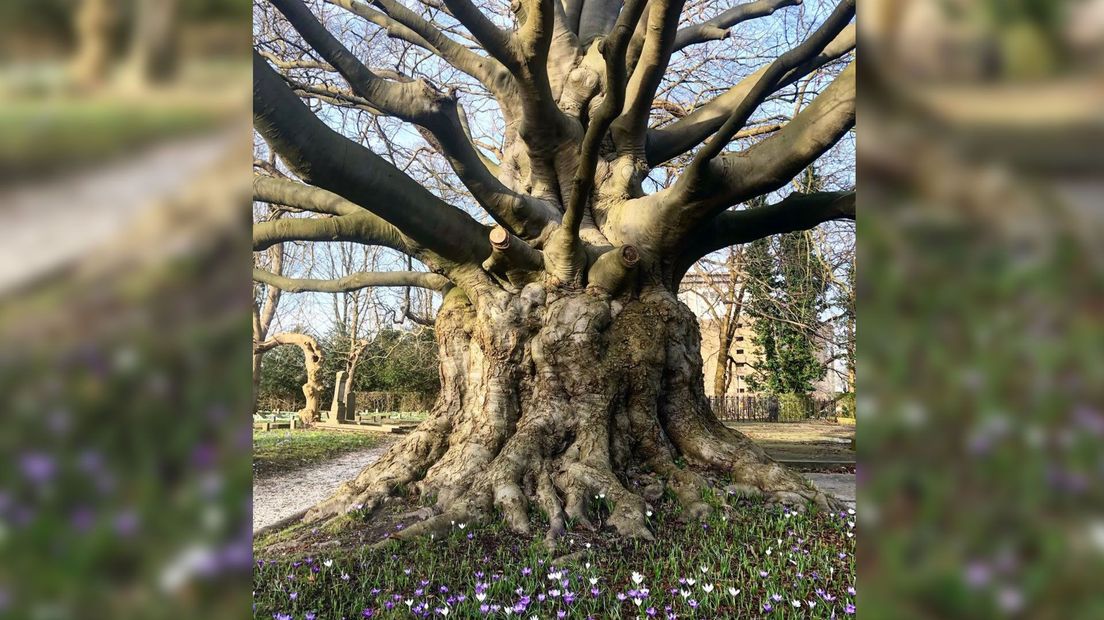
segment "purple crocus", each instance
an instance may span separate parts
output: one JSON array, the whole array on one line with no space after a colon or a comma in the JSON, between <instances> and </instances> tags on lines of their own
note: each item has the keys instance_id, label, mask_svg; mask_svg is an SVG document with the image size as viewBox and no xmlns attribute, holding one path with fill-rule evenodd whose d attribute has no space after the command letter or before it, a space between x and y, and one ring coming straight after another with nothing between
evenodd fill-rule
<instances>
[{"instance_id":1,"label":"purple crocus","mask_svg":"<svg viewBox=\"0 0 1104 620\"><path fill-rule=\"evenodd\" d=\"M56 472L56 464L54 460L50 455L40 452L28 452L23 455L20 460L20 468L26 478L34 483L40 484L48 482L53 478Z\"/></svg>"},{"instance_id":2,"label":"purple crocus","mask_svg":"<svg viewBox=\"0 0 1104 620\"><path fill-rule=\"evenodd\" d=\"M845 613L849 615L854 615L856 611L855 605L851 603L847 603L845 607Z\"/></svg>"}]
</instances>

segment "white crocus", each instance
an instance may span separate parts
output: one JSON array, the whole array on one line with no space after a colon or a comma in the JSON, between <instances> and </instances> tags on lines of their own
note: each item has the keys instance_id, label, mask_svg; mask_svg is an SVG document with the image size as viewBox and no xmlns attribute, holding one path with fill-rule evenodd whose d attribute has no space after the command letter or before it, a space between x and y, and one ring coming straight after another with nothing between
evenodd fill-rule
<instances>
[{"instance_id":1,"label":"white crocus","mask_svg":"<svg viewBox=\"0 0 1104 620\"><path fill-rule=\"evenodd\" d=\"M704 584L702 587L703 591L708 594L712 592L715 588L714 584Z\"/></svg>"},{"instance_id":2,"label":"white crocus","mask_svg":"<svg viewBox=\"0 0 1104 620\"><path fill-rule=\"evenodd\" d=\"M485 592L476 592L475 597L479 602L483 602L486 598L486 596L487 596Z\"/></svg>"},{"instance_id":3,"label":"white crocus","mask_svg":"<svg viewBox=\"0 0 1104 620\"><path fill-rule=\"evenodd\" d=\"M332 566L334 560L330 559L326 559L328 560L323 561L323 565L328 568Z\"/></svg>"},{"instance_id":4,"label":"white crocus","mask_svg":"<svg viewBox=\"0 0 1104 620\"><path fill-rule=\"evenodd\" d=\"M734 587L729 587L728 589L728 593L733 597L737 596L741 591L740 589L732 588Z\"/></svg>"},{"instance_id":5,"label":"white crocus","mask_svg":"<svg viewBox=\"0 0 1104 620\"><path fill-rule=\"evenodd\" d=\"M634 571L631 576L632 581L637 585L639 585L643 582L644 578L640 573Z\"/></svg>"}]
</instances>

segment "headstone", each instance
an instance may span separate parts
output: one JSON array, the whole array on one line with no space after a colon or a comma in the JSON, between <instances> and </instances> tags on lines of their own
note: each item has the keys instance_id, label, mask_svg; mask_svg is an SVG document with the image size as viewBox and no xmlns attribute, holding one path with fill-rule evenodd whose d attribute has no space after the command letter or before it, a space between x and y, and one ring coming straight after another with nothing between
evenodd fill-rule
<instances>
[{"instance_id":1,"label":"headstone","mask_svg":"<svg viewBox=\"0 0 1104 620\"><path fill-rule=\"evenodd\" d=\"M345 417L343 421L356 422L356 394L354 390L349 390L346 395L345 402Z\"/></svg>"},{"instance_id":2,"label":"headstone","mask_svg":"<svg viewBox=\"0 0 1104 620\"><path fill-rule=\"evenodd\" d=\"M339 424L345 421L346 413L346 400L345 389L346 383L345 379L347 374L346 371L339 371L335 379L335 387L334 394L329 414L327 418L326 422L332 424Z\"/></svg>"}]
</instances>

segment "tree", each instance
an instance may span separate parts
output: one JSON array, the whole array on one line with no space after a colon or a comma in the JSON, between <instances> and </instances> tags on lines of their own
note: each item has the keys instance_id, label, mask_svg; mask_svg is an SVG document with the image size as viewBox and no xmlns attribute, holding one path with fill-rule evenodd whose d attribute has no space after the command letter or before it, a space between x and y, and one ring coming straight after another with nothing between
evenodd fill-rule
<instances>
[{"instance_id":1,"label":"tree","mask_svg":"<svg viewBox=\"0 0 1104 620\"><path fill-rule=\"evenodd\" d=\"M814 383L824 377L827 367L818 355L820 345L818 336L822 325L820 314L824 307L824 297L827 283L822 264L814 254L811 241L804 232L790 232L773 239L761 239L749 244L747 266L750 290L747 312L754 318L752 342L760 352L759 361L753 367L755 373L749 377L749 385L753 390L781 394L807 394L812 392Z\"/></svg>"},{"instance_id":2,"label":"tree","mask_svg":"<svg viewBox=\"0 0 1104 620\"><path fill-rule=\"evenodd\" d=\"M306 380L303 384L302 390L305 398L305 405L299 412L300 419L307 424L317 421L320 416L322 397L321 372L324 358L323 352L316 339L307 334L287 332L275 335L262 342L255 343L253 348L255 358L258 353L263 353L281 345L296 345L302 350L306 372Z\"/></svg>"},{"instance_id":3,"label":"tree","mask_svg":"<svg viewBox=\"0 0 1104 620\"><path fill-rule=\"evenodd\" d=\"M827 192L791 196L757 208L729 210L755 196L774 194L848 133L854 125L854 62L847 64L789 123L747 126L755 112L785 89L849 53L854 48L854 0L843 0L792 48L696 108L675 82L664 83L671 61L725 36L730 27L799 3L792 0L762 0L722 11L710 19L680 27L683 3L677 0L519 0L504 17L467 0L426 1L417 12L394 0L333 0L329 3L362 19L354 29L344 14L313 10L299 0L269 0L258 19L264 29L254 59L254 127L294 180L273 180L272 191L254 198L296 208L307 216L254 224L254 251L287 241L345 241L382 246L421 262L432 272L362 272L327 281L296 279L255 271L255 277L280 288L335 292L366 286L419 286L444 292L435 323L442 390L426 421L340 490L299 517L307 524L342 517L353 509L369 515L401 488L434 500L436 515L401 531L399 539L445 531L453 520L477 521L501 517L517 532L530 533L530 508L540 509L549 519L548 538L563 534L569 521L589 527L599 493L613 506L605 522L623 536L650 539L645 502L628 481L643 476L663 482L695 518L710 512L701 494L718 472L744 491L787 503L831 502L800 475L774 462L748 438L717 421L704 394L697 318L676 296L682 277L697 260L716 250L854 215L853 193ZM390 59L389 48L415 60L373 69L352 51L380 32L394 40L363 50L363 58ZM417 152L403 169L391 162L403 150ZM650 175L675 177L658 191ZM382 125L395 131L365 133Z\"/></svg>"}]
</instances>

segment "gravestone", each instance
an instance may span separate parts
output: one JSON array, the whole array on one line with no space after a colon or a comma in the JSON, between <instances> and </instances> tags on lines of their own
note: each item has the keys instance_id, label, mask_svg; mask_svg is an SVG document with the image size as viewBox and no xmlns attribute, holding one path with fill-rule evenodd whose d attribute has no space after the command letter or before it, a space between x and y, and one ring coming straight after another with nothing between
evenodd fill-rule
<instances>
[{"instance_id":1,"label":"gravestone","mask_svg":"<svg viewBox=\"0 0 1104 620\"><path fill-rule=\"evenodd\" d=\"M347 421L356 423L356 392L352 390L349 390L346 395L345 404L345 417L340 421L344 422Z\"/></svg>"},{"instance_id":2,"label":"gravestone","mask_svg":"<svg viewBox=\"0 0 1104 620\"><path fill-rule=\"evenodd\" d=\"M335 379L335 388L331 407L326 422L330 424L339 424L345 421L346 417L346 410L347 398L345 392L347 371L339 371Z\"/></svg>"}]
</instances>

